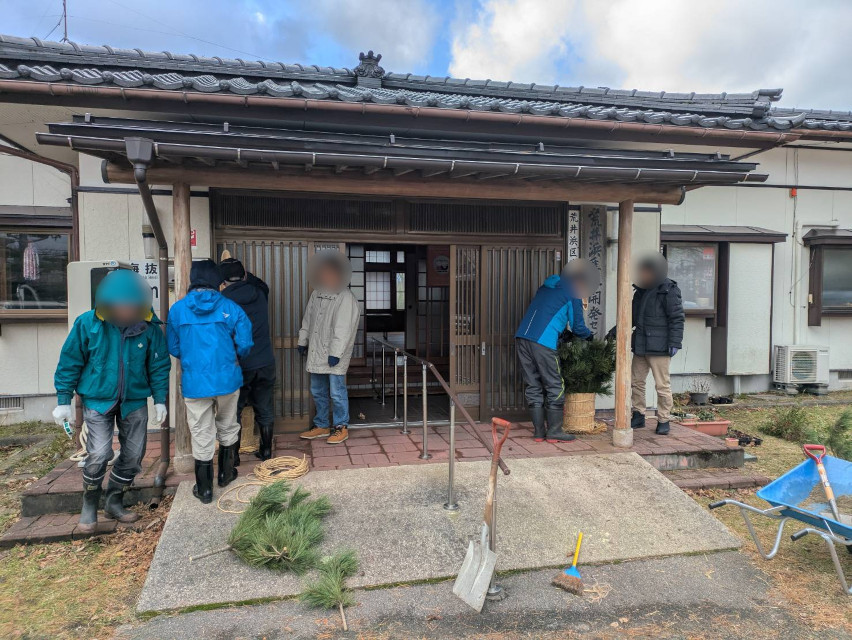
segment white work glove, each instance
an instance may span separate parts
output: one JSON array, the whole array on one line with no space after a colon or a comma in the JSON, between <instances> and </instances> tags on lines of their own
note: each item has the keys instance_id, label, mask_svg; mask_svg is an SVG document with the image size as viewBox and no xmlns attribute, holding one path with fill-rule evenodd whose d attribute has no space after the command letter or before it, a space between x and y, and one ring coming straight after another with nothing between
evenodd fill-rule
<instances>
[{"instance_id":1,"label":"white work glove","mask_svg":"<svg viewBox=\"0 0 852 640\"><path fill-rule=\"evenodd\" d=\"M165 404L154 404L154 414L153 425L161 425L165 420L167 416L167 408Z\"/></svg>"},{"instance_id":2,"label":"white work glove","mask_svg":"<svg viewBox=\"0 0 852 640\"><path fill-rule=\"evenodd\" d=\"M68 423L73 422L74 412L71 405L58 405L52 412L53 417L57 425L62 426L67 419Z\"/></svg>"}]
</instances>

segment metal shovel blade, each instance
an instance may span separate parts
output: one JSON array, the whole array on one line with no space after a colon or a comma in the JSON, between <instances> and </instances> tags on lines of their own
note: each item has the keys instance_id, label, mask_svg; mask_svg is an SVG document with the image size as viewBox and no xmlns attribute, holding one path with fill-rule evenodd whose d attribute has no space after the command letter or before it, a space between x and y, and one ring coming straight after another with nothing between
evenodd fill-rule
<instances>
[{"instance_id":1,"label":"metal shovel blade","mask_svg":"<svg viewBox=\"0 0 852 640\"><path fill-rule=\"evenodd\" d=\"M458 575L453 588L453 593L478 612L482 609L486 596L496 566L497 554L489 548L489 527L483 523L480 542L470 541L468 550Z\"/></svg>"},{"instance_id":2,"label":"metal shovel blade","mask_svg":"<svg viewBox=\"0 0 852 640\"><path fill-rule=\"evenodd\" d=\"M834 520L844 525L848 526L852 526L852 515L839 514L839 518L835 517L831 511L823 511L819 513L821 517Z\"/></svg>"}]
</instances>

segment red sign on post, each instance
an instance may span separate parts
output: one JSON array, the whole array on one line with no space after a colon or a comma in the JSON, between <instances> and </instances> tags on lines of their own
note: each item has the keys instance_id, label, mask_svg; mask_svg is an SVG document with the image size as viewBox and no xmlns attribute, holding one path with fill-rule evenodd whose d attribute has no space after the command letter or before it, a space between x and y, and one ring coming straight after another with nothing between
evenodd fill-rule
<instances>
[{"instance_id":1,"label":"red sign on post","mask_svg":"<svg viewBox=\"0 0 852 640\"><path fill-rule=\"evenodd\" d=\"M197 230L195 229L191 229L190 236L190 241L191 247L196 247L197 245Z\"/></svg>"}]
</instances>

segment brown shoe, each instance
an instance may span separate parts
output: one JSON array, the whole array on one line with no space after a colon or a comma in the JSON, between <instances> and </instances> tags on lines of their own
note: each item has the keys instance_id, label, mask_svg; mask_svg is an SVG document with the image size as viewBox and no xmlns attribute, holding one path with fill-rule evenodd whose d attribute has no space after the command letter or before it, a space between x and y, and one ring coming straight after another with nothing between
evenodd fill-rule
<instances>
[{"instance_id":1,"label":"brown shoe","mask_svg":"<svg viewBox=\"0 0 852 640\"><path fill-rule=\"evenodd\" d=\"M339 444L345 442L348 438L348 428L345 426L337 426L332 429L330 436L327 441L330 444Z\"/></svg>"},{"instance_id":2,"label":"brown shoe","mask_svg":"<svg viewBox=\"0 0 852 640\"><path fill-rule=\"evenodd\" d=\"M329 437L331 429L327 428L321 428L315 427L300 434L299 437L303 439L311 440L320 438Z\"/></svg>"}]
</instances>

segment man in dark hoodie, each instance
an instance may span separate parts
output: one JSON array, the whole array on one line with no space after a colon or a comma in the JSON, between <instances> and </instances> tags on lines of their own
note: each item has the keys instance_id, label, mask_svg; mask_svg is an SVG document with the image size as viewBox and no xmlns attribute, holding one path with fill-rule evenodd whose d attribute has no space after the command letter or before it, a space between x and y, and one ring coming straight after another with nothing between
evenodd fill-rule
<instances>
[{"instance_id":1,"label":"man in dark hoodie","mask_svg":"<svg viewBox=\"0 0 852 640\"><path fill-rule=\"evenodd\" d=\"M211 259L192 262L189 292L171 307L167 328L168 351L181 362L181 387L185 401L195 463L196 484L192 492L205 505L212 501L212 460L217 438L219 442L218 471L218 485L224 487L236 478L235 460L239 427L237 420L237 404L243 377L237 358L248 355L253 344L251 322L239 306L218 292L222 282L218 266Z\"/></svg>"},{"instance_id":2,"label":"man in dark hoodie","mask_svg":"<svg viewBox=\"0 0 852 640\"><path fill-rule=\"evenodd\" d=\"M637 264L636 282L632 305L633 332L632 337L632 407L631 428L641 428L645 427L646 395L646 380L650 370L655 382L658 399L656 434L667 435L673 401L670 383L670 360L682 347L685 316L680 290L675 282L667 277L668 266L665 257L658 253L653 253L640 259Z\"/></svg>"},{"instance_id":3,"label":"man in dark hoodie","mask_svg":"<svg viewBox=\"0 0 852 640\"><path fill-rule=\"evenodd\" d=\"M535 442L564 442L575 440L574 436L563 432L564 385L557 355L558 337L567 327L577 338L586 339L592 336L584 321L582 299L592 293L599 284L600 275L596 267L587 260L578 259L569 263L560 274L554 274L547 278L536 293L525 314L515 335L517 352L525 385L525 395L534 429Z\"/></svg>"},{"instance_id":4,"label":"man in dark hoodie","mask_svg":"<svg viewBox=\"0 0 852 640\"><path fill-rule=\"evenodd\" d=\"M220 262L220 272L224 282L223 295L239 305L250 319L254 345L248 355L240 359L243 376L243 382L238 401L237 418L241 420L243 410L248 404L252 407L260 435L260 445L256 456L262 460L267 460L272 457L272 441L274 421L273 394L276 375L276 366L270 336L268 298L269 288L263 281L247 271L239 260L228 258ZM236 463L238 467L240 438L238 435Z\"/></svg>"}]
</instances>

